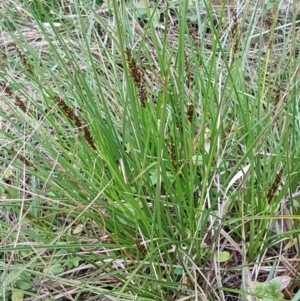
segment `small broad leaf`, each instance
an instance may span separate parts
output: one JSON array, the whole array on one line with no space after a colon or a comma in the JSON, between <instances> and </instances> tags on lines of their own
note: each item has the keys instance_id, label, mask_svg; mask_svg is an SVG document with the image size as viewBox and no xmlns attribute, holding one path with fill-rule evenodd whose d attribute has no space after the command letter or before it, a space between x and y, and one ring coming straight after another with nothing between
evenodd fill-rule
<instances>
[{"instance_id":1,"label":"small broad leaf","mask_svg":"<svg viewBox=\"0 0 300 301\"><path fill-rule=\"evenodd\" d=\"M150 11L151 16L153 25L155 27L159 26L160 20L160 15L157 9L155 9L151 8Z\"/></svg>"},{"instance_id":2,"label":"small broad leaf","mask_svg":"<svg viewBox=\"0 0 300 301\"><path fill-rule=\"evenodd\" d=\"M291 278L287 276L281 276L273 279L269 282L262 282L264 283L256 282L252 282L251 285L251 291L256 294L262 297L263 297L263 301L269 301L276 299L276 300L280 299L280 301L283 297L283 295L281 292L283 289L287 287L291 280Z\"/></svg>"},{"instance_id":3,"label":"small broad leaf","mask_svg":"<svg viewBox=\"0 0 300 301\"><path fill-rule=\"evenodd\" d=\"M155 26L153 27L157 27L159 24L159 20L160 16L158 10L150 7L146 7L145 2L139 1L141 2L133 2L133 4L136 10L138 18L145 20L148 20L151 16L152 24ZM148 15L148 10L150 15L149 17Z\"/></svg>"},{"instance_id":4,"label":"small broad leaf","mask_svg":"<svg viewBox=\"0 0 300 301\"><path fill-rule=\"evenodd\" d=\"M155 172L150 172L150 179L152 186L156 185L157 183L157 173Z\"/></svg>"},{"instance_id":5,"label":"small broad leaf","mask_svg":"<svg viewBox=\"0 0 300 301\"><path fill-rule=\"evenodd\" d=\"M51 273L55 275L60 274L62 271L63 273L63 268L61 264L53 264L55 265L51 265L50 267L43 270L44 273Z\"/></svg>"},{"instance_id":6,"label":"small broad leaf","mask_svg":"<svg viewBox=\"0 0 300 301\"><path fill-rule=\"evenodd\" d=\"M12 301L22 301L24 296L24 293L20 290L14 290L12 294Z\"/></svg>"},{"instance_id":7,"label":"small broad leaf","mask_svg":"<svg viewBox=\"0 0 300 301\"><path fill-rule=\"evenodd\" d=\"M146 7L144 2L138 2L134 1L133 4L136 10L137 14L139 18L143 19L147 18L147 7Z\"/></svg>"},{"instance_id":8,"label":"small broad leaf","mask_svg":"<svg viewBox=\"0 0 300 301\"><path fill-rule=\"evenodd\" d=\"M258 282L253 282L255 281L251 282L251 292L252 292L259 295L265 295L266 293L266 289L268 285L266 283Z\"/></svg>"},{"instance_id":9,"label":"small broad leaf","mask_svg":"<svg viewBox=\"0 0 300 301\"><path fill-rule=\"evenodd\" d=\"M288 276L278 276L280 277L276 277L270 281L271 286L272 285L274 284L278 285L279 291L281 291L287 287L291 281L292 278Z\"/></svg>"},{"instance_id":10,"label":"small broad leaf","mask_svg":"<svg viewBox=\"0 0 300 301\"><path fill-rule=\"evenodd\" d=\"M78 257L74 257L72 258L72 262L74 266L74 267L78 267L80 260L80 258Z\"/></svg>"},{"instance_id":11,"label":"small broad leaf","mask_svg":"<svg viewBox=\"0 0 300 301\"><path fill-rule=\"evenodd\" d=\"M19 288L23 290L28 290L32 288L32 285L28 282L24 280L17 280L15 283L15 285Z\"/></svg>"},{"instance_id":12,"label":"small broad leaf","mask_svg":"<svg viewBox=\"0 0 300 301\"><path fill-rule=\"evenodd\" d=\"M219 263L228 261L230 258L230 253L227 251L223 251L221 252L216 252L215 257L216 255L216 261L219 262Z\"/></svg>"}]
</instances>

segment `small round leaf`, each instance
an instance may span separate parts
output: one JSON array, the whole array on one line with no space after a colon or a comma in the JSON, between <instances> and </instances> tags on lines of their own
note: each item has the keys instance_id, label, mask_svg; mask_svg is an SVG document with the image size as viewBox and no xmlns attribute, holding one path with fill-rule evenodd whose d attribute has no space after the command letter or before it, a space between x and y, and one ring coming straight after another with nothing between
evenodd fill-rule
<instances>
[{"instance_id":1,"label":"small round leaf","mask_svg":"<svg viewBox=\"0 0 300 301\"><path fill-rule=\"evenodd\" d=\"M216 255L216 261L219 262L219 263L228 261L230 258L230 253L227 251L223 251L221 252L216 252L215 257Z\"/></svg>"}]
</instances>

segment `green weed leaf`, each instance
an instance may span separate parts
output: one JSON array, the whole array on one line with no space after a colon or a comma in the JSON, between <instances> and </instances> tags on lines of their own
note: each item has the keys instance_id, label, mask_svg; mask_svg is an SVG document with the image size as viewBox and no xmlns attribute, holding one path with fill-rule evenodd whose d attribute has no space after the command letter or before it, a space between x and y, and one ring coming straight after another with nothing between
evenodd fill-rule
<instances>
[{"instance_id":1,"label":"green weed leaf","mask_svg":"<svg viewBox=\"0 0 300 301\"><path fill-rule=\"evenodd\" d=\"M49 269L47 268L48 269L44 269L44 273L49 273L49 272L53 274L54 275L60 274L63 270L63 268L61 264L55 264L49 267Z\"/></svg>"},{"instance_id":2,"label":"green weed leaf","mask_svg":"<svg viewBox=\"0 0 300 301\"><path fill-rule=\"evenodd\" d=\"M32 286L28 281L22 280L17 280L15 283L15 285L19 288L23 290L28 290L32 288Z\"/></svg>"},{"instance_id":3,"label":"green weed leaf","mask_svg":"<svg viewBox=\"0 0 300 301\"><path fill-rule=\"evenodd\" d=\"M19 301L23 300L24 294L21 290L14 290L12 294L12 301Z\"/></svg>"},{"instance_id":4,"label":"green weed leaf","mask_svg":"<svg viewBox=\"0 0 300 301\"><path fill-rule=\"evenodd\" d=\"M221 252L217 252L215 256L216 256L216 261L219 262L219 263L228 261L230 258L230 253L227 251L223 251Z\"/></svg>"}]
</instances>

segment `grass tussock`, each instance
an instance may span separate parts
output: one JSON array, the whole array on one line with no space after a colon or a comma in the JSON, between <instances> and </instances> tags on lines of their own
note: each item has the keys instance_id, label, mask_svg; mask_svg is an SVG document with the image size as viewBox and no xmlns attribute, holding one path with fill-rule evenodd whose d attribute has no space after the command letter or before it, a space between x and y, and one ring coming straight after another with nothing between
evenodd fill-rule
<instances>
[{"instance_id":1,"label":"grass tussock","mask_svg":"<svg viewBox=\"0 0 300 301\"><path fill-rule=\"evenodd\" d=\"M297 1L250 1L237 4L233 1L94 1L24 1L1 3L0 70L0 153L1 167L0 174L1 300L268 300L299 300L299 156L300 125L299 120L299 18Z\"/></svg>"}]
</instances>

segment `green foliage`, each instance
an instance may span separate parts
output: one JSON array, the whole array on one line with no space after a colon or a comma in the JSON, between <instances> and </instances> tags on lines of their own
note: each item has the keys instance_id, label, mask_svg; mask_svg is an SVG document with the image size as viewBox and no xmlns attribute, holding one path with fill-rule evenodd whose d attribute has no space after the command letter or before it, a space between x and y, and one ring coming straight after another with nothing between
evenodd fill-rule
<instances>
[{"instance_id":1,"label":"green foliage","mask_svg":"<svg viewBox=\"0 0 300 301\"><path fill-rule=\"evenodd\" d=\"M252 290L255 295L259 296L260 300L267 301L275 300L282 301L284 296L281 292L289 283L290 279L289 277L283 277L285 276L281 277L277 277L273 279L268 283L265 283L255 282L254 281Z\"/></svg>"},{"instance_id":2,"label":"green foliage","mask_svg":"<svg viewBox=\"0 0 300 301\"><path fill-rule=\"evenodd\" d=\"M19 2L25 15L13 18L9 8L0 23L6 38L1 54L3 65L0 72L1 104L1 156L0 192L5 201L1 203L1 242L2 298L18 300L38 296L42 284L46 295L57 299L60 293L72 291L72 299L105 298L124 300L176 300L196 295L206 300L226 299L225 290L243 295L249 281L250 269L268 263L264 257L271 251L282 251L281 243L291 240L290 248L297 246L298 228L294 225L282 232L281 219L294 220L299 209L295 198L299 183L299 113L297 93L299 58L290 56L285 51L281 58L274 49L277 27L276 22L271 24L271 34L267 37L258 18L259 7L250 7L228 18L226 3L218 6L218 21L215 25L211 1L169 1L165 6L146 1L72 1L23 1ZM252 293L265 300L284 297L276 279L266 284L257 282ZM289 40L297 34L292 29L281 28L286 39L281 47L294 54L297 48ZM282 216L283 209L292 213ZM240 279L235 284L227 279Z\"/></svg>"}]
</instances>

